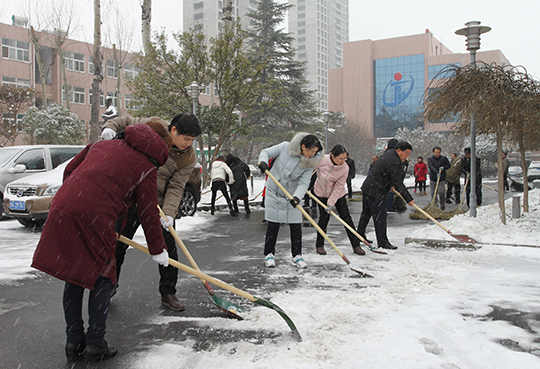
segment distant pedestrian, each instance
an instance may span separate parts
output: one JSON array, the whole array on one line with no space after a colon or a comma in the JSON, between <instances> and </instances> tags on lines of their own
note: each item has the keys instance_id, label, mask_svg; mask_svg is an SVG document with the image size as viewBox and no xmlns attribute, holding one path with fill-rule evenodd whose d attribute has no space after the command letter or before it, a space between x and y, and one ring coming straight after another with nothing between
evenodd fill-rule
<instances>
[{"instance_id":1,"label":"distant pedestrian","mask_svg":"<svg viewBox=\"0 0 540 369\"><path fill-rule=\"evenodd\" d=\"M475 183L476 191L476 205L481 207L482 201L482 182L481 159L478 157L476 157L476 185ZM461 171L466 177L470 176L471 170L471 147L464 148L464 155L461 160ZM466 199L467 207L470 207L470 197L471 181L470 178L466 188Z\"/></svg>"},{"instance_id":2,"label":"distant pedestrian","mask_svg":"<svg viewBox=\"0 0 540 369\"><path fill-rule=\"evenodd\" d=\"M427 162L430 179L430 188L431 196L437 205L437 196L438 198L439 206L441 210L445 211L446 195L446 181L447 171L450 167L450 163L446 156L441 155L441 148L437 146L432 149L433 155L429 157ZM434 194L436 190L438 194Z\"/></svg>"},{"instance_id":3,"label":"distant pedestrian","mask_svg":"<svg viewBox=\"0 0 540 369\"><path fill-rule=\"evenodd\" d=\"M356 171L355 164L354 160L347 156L346 163L348 165L349 169L347 180L348 196L349 199L353 198L352 197L352 181L355 177L356 175Z\"/></svg>"},{"instance_id":4,"label":"distant pedestrian","mask_svg":"<svg viewBox=\"0 0 540 369\"><path fill-rule=\"evenodd\" d=\"M403 162L406 161L412 150L412 146L407 142L401 140L394 149L387 150L381 157L362 185L363 203L362 213L358 224L357 231L363 238L370 242L365 236L366 229L370 219L373 218L378 246L387 249L397 249L397 247L391 244L387 236L387 218L386 203L389 191L394 188L403 196L409 205L413 206L414 202L412 197L403 183Z\"/></svg>"},{"instance_id":5,"label":"distant pedestrian","mask_svg":"<svg viewBox=\"0 0 540 369\"><path fill-rule=\"evenodd\" d=\"M216 161L212 162L211 179L211 189L212 193L211 202L211 215L214 215L215 211L215 204L217 192L218 190L222 192L222 194L226 201L228 205L230 212L231 216L236 216L236 213L233 208L232 203L227 190L226 183L226 178L230 181L234 181L234 176L229 166L225 163L225 159L223 156L219 156Z\"/></svg>"},{"instance_id":6,"label":"distant pedestrian","mask_svg":"<svg viewBox=\"0 0 540 369\"><path fill-rule=\"evenodd\" d=\"M247 184L247 179L252 175L248 165L238 157L228 154L226 158L226 163L230 168L233 174L234 180L229 186L230 187L231 199L233 205L233 209L237 214L239 211L237 201L242 200L243 201L246 214L250 214L251 212L249 205L249 200L248 198L249 194Z\"/></svg>"},{"instance_id":7,"label":"distant pedestrian","mask_svg":"<svg viewBox=\"0 0 540 369\"><path fill-rule=\"evenodd\" d=\"M372 161L369 166L368 171L368 176L370 172L377 161L379 157L377 156L379 155L375 155L372 157Z\"/></svg>"},{"instance_id":8,"label":"distant pedestrian","mask_svg":"<svg viewBox=\"0 0 540 369\"><path fill-rule=\"evenodd\" d=\"M453 198L456 204L460 202L461 194L460 177L461 179L461 157L458 157L456 153L452 153L450 167L447 171L447 175L446 182L447 180L446 203L450 204L452 199L452 192L454 192L454 196Z\"/></svg>"},{"instance_id":9,"label":"distant pedestrian","mask_svg":"<svg viewBox=\"0 0 540 369\"><path fill-rule=\"evenodd\" d=\"M509 171L509 161L507 157L507 153L505 152L503 152L503 177L504 189L505 191L509 191L508 175Z\"/></svg>"},{"instance_id":10,"label":"distant pedestrian","mask_svg":"<svg viewBox=\"0 0 540 369\"><path fill-rule=\"evenodd\" d=\"M322 145L316 136L301 132L296 134L290 143L286 141L274 146L262 150L259 156L258 166L263 174L268 168L269 159L274 158L270 171L280 183L294 198L290 200L272 179L268 179L266 183L265 212L265 218L267 222L267 227L264 250L266 267L275 267L275 249L279 228L281 223L289 224L290 231L292 260L293 264L299 268L306 268L307 266L302 256L302 214L296 205L300 204L300 200L305 194L308 188L312 172L322 159Z\"/></svg>"},{"instance_id":11,"label":"distant pedestrian","mask_svg":"<svg viewBox=\"0 0 540 369\"><path fill-rule=\"evenodd\" d=\"M426 195L426 184L428 169L427 165L424 163L422 155L417 158L417 162L414 167L415 182L415 186L414 193L416 193L418 187L419 194Z\"/></svg>"},{"instance_id":12,"label":"distant pedestrian","mask_svg":"<svg viewBox=\"0 0 540 369\"><path fill-rule=\"evenodd\" d=\"M314 194L327 208L324 207L319 204L319 212L320 214L318 224L321 229L326 232L330 216L330 211L337 211L341 219L354 228L354 225L347 205L345 184L347 180L349 171L349 167L344 164L348 155L345 149L342 145L337 145L332 148L329 154L325 155L317 168L318 174L314 189ZM360 240L349 229L345 227L346 232L353 248L353 253L364 256L365 252L360 246ZM316 242L316 253L323 255L327 255L324 246L324 237L318 232Z\"/></svg>"}]
</instances>

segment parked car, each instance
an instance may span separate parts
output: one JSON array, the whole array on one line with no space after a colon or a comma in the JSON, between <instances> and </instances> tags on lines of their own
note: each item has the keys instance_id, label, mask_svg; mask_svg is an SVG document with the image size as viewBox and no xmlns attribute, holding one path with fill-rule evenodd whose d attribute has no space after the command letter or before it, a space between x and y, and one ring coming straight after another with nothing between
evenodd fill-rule
<instances>
[{"instance_id":1,"label":"parked car","mask_svg":"<svg viewBox=\"0 0 540 369\"><path fill-rule=\"evenodd\" d=\"M523 171L521 167L519 166L510 166L508 169L508 176L511 177L516 177L520 178L523 177Z\"/></svg>"},{"instance_id":2,"label":"parked car","mask_svg":"<svg viewBox=\"0 0 540 369\"><path fill-rule=\"evenodd\" d=\"M531 182L536 179L540 179L540 161L532 161L529 166L528 169L527 173L528 181Z\"/></svg>"},{"instance_id":3,"label":"parked car","mask_svg":"<svg viewBox=\"0 0 540 369\"><path fill-rule=\"evenodd\" d=\"M46 220L52 199L57 192L61 185L65 168L71 159L49 172L31 175L9 183L6 187L5 195L3 201L4 212L8 216L17 219L20 223L26 227L39 227L43 226ZM198 163L189 178L184 190L184 194L178 209L179 213L177 217L186 216L191 216L197 211L197 204L200 200L201 196L201 167Z\"/></svg>"},{"instance_id":4,"label":"parked car","mask_svg":"<svg viewBox=\"0 0 540 369\"><path fill-rule=\"evenodd\" d=\"M61 164L77 155L85 146L63 145L22 145L20 146L15 146L0 148L0 201L2 201L6 185L10 182L31 175L39 173L50 172Z\"/></svg>"}]
</instances>

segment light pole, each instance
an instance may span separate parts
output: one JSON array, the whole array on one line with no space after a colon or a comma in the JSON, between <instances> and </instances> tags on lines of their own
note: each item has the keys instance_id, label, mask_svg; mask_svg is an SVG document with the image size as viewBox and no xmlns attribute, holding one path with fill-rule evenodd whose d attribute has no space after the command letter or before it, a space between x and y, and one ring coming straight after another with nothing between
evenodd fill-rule
<instances>
[{"instance_id":1,"label":"light pole","mask_svg":"<svg viewBox=\"0 0 540 369\"><path fill-rule=\"evenodd\" d=\"M476 67L476 51L480 49L480 35L488 32L492 29L487 26L480 26L480 21L470 21L464 24L467 26L456 31L455 34L466 36L466 48L470 51L471 63L475 69ZM469 217L476 217L476 139L476 126L474 110L471 114L471 133L470 137L471 143L470 174L470 200L469 202L470 208Z\"/></svg>"},{"instance_id":2,"label":"light pole","mask_svg":"<svg viewBox=\"0 0 540 369\"><path fill-rule=\"evenodd\" d=\"M324 111L326 112L323 112L323 119L325 123L325 152L327 153L329 152L328 145L328 135L329 117L330 113L328 111Z\"/></svg>"},{"instance_id":3,"label":"light pole","mask_svg":"<svg viewBox=\"0 0 540 369\"><path fill-rule=\"evenodd\" d=\"M190 95L193 101L192 106L192 111L193 115L197 116L196 112L198 97L200 90L204 89L204 86L200 86L196 81L193 81L190 85L185 87L188 92ZM197 140L194 140L193 145L196 153ZM203 156L204 155L202 146L201 148L201 156Z\"/></svg>"}]
</instances>

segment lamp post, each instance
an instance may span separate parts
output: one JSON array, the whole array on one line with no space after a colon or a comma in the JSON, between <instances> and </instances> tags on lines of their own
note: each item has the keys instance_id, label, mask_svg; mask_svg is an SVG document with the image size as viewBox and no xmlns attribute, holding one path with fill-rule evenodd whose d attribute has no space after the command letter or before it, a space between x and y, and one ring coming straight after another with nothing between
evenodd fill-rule
<instances>
[{"instance_id":1,"label":"lamp post","mask_svg":"<svg viewBox=\"0 0 540 369\"><path fill-rule=\"evenodd\" d=\"M323 119L325 123L325 152L327 153L329 152L328 145L328 135L329 121L329 117L330 113L328 111L324 111L326 112L323 112Z\"/></svg>"},{"instance_id":2,"label":"lamp post","mask_svg":"<svg viewBox=\"0 0 540 369\"><path fill-rule=\"evenodd\" d=\"M480 21L470 21L464 24L467 26L456 31L455 34L466 36L466 48L470 51L471 63L475 69L476 66L476 51L480 49L480 35L488 32L492 29L487 26L480 26ZM476 217L476 139L476 124L474 110L471 114L471 133L470 137L471 143L470 174L470 199L469 203L470 207L469 212L470 217Z\"/></svg>"},{"instance_id":3,"label":"lamp post","mask_svg":"<svg viewBox=\"0 0 540 369\"><path fill-rule=\"evenodd\" d=\"M190 95L193 101L192 106L192 111L193 115L197 116L196 112L198 97L200 90L204 89L204 86L200 86L196 81L193 81L190 85L185 87L188 92ZM197 144L197 140L194 140L193 145L196 152ZM201 148L201 156L203 156L204 155L202 146Z\"/></svg>"}]
</instances>

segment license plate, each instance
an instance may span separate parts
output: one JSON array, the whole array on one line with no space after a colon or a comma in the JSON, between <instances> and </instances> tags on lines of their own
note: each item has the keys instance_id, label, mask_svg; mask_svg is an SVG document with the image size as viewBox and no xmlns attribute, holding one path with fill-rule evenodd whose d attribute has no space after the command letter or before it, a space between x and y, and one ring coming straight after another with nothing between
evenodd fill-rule
<instances>
[{"instance_id":1,"label":"license plate","mask_svg":"<svg viewBox=\"0 0 540 369\"><path fill-rule=\"evenodd\" d=\"M25 200L10 200L10 210L26 210L25 204Z\"/></svg>"}]
</instances>

